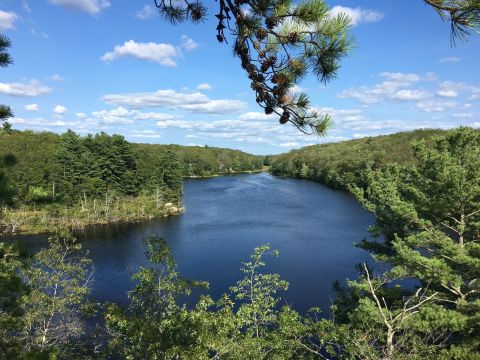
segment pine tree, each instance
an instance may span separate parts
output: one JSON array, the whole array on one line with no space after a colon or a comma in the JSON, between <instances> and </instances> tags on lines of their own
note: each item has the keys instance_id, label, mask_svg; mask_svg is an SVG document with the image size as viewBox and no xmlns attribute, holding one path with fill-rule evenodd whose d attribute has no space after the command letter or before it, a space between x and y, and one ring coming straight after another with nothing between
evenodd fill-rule
<instances>
[{"instance_id":1,"label":"pine tree","mask_svg":"<svg viewBox=\"0 0 480 360\"><path fill-rule=\"evenodd\" d=\"M217 40L222 43L231 43L235 55L240 59L242 68L248 76L258 104L263 108L266 114L276 114L281 124L291 123L304 133L323 134L331 124L330 116L315 111L310 105L309 99L306 93L294 93L293 89L310 71L324 84L336 77L340 66L339 62L353 46L353 41L349 34L351 23L350 18L343 14L332 17L324 0L314 0L295 3L289 0L245 1L233 1L219 0L218 11L215 15L217 22ZM177 2L161 0L155 0L155 4L161 16L174 24L185 21L199 22L205 18L207 11L203 1L191 1Z\"/></svg>"},{"instance_id":2,"label":"pine tree","mask_svg":"<svg viewBox=\"0 0 480 360\"><path fill-rule=\"evenodd\" d=\"M345 57L355 44L350 36L351 19L345 14L331 16L325 0L308 0L297 2L290 0L219 0L216 14L216 38L221 43L230 43L236 56L240 59L242 68L248 76L258 104L263 108L266 114L277 114L280 124L290 123L305 133L323 135L332 124L329 114L318 113L310 105L309 96L305 93L294 93L293 89L310 71L324 84L337 77L341 59ZM458 37L463 40L472 32L478 32L480 28L480 4L478 0L422 0L437 11L443 19L450 21L452 45ZM153 0L160 16L173 24L189 21L196 23L202 22L207 16L207 2L199 0L191 1Z\"/></svg>"},{"instance_id":3,"label":"pine tree","mask_svg":"<svg viewBox=\"0 0 480 360\"><path fill-rule=\"evenodd\" d=\"M360 304L369 304L370 316L376 317L381 306L397 313L405 306L401 296L414 297L420 293L430 300L423 303L403 325L417 338L426 339L427 344L434 345L434 334L443 334L446 338L444 353L449 359L467 359L480 358L480 229L480 133L471 129L461 127L435 139L434 147L429 149L423 141L414 145L415 165L409 167L394 165L385 170L369 170L366 175L368 185L366 191L356 187L355 193L365 207L377 216L373 230L376 235L384 236L384 241L364 241L361 246L371 251L377 260L387 262L393 266L377 283L375 290L379 299L384 299L380 305L374 303L372 287L368 288L368 279L353 284ZM419 289L414 289L397 280L417 279Z\"/></svg>"},{"instance_id":4,"label":"pine tree","mask_svg":"<svg viewBox=\"0 0 480 360\"><path fill-rule=\"evenodd\" d=\"M0 67L6 67L14 63L10 55L7 51L11 46L10 40L4 35L0 35ZM0 130L0 133L11 133L11 124L7 122L7 118L13 117L13 113L10 107L5 105L0 105L0 120L2 123L2 130Z\"/></svg>"}]
</instances>

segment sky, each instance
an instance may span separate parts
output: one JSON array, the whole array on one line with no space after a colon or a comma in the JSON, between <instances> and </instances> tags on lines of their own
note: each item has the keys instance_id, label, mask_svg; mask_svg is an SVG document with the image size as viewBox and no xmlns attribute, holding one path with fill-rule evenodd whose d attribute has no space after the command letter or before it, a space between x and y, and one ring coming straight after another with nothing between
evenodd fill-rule
<instances>
[{"instance_id":1,"label":"sky","mask_svg":"<svg viewBox=\"0 0 480 360\"><path fill-rule=\"evenodd\" d=\"M163 21L155 11L152 0L0 0L0 31L12 40L10 52L15 64L0 70L0 104L10 105L15 115L10 121L15 129L28 129L61 133L69 128L82 135L100 132L121 134L133 142L230 147L256 154L276 154L311 144L332 142L422 128L450 128L460 126L480 127L480 34L475 34L452 48L450 41L450 26L421 0L343 1L327 1L333 13L344 12L351 16L356 47L343 62L337 78L325 86L318 82L312 74L297 86L309 94L314 108L333 117L334 127L323 137L302 134L292 126L279 124L277 118L265 116L257 104L248 79L228 45L217 43L214 19L216 2L205 1L212 6L207 21L197 25L187 23L173 26Z\"/></svg>"}]
</instances>

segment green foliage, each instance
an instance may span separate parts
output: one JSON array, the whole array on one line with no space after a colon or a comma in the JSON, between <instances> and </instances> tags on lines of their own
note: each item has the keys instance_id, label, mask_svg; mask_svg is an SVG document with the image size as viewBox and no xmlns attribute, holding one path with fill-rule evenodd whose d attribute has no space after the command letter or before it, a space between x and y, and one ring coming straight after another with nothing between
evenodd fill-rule
<instances>
[{"instance_id":1,"label":"green foliage","mask_svg":"<svg viewBox=\"0 0 480 360\"><path fill-rule=\"evenodd\" d=\"M455 40L458 39L465 41L472 31L478 33L480 29L480 3L476 0L463 0L459 1L455 0L425 0L426 3L434 8L444 21L447 20L451 22L451 41L454 46Z\"/></svg>"},{"instance_id":2,"label":"green foliage","mask_svg":"<svg viewBox=\"0 0 480 360\"><path fill-rule=\"evenodd\" d=\"M49 247L38 252L30 258L20 253L16 246L0 242L0 359L48 359L65 358L73 354L80 355L85 347L82 341L84 334L84 316L89 305L87 298L89 294L90 262L81 251L81 245L68 233L61 231L49 238Z\"/></svg>"},{"instance_id":3,"label":"green foliage","mask_svg":"<svg viewBox=\"0 0 480 360\"><path fill-rule=\"evenodd\" d=\"M111 337L110 351L124 358L146 358L150 359L173 358L177 355L185 358L189 353L195 354L198 343L198 335L195 331L197 319L183 306L179 306L176 301L179 296L190 294L193 287L205 287L206 283L189 281L182 278L175 269L175 262L165 241L157 236L152 236L146 239L147 251L147 257L152 264L151 267L141 269L133 278L136 283L135 288L129 293L130 305L128 309L124 309L117 305L113 304L106 309L105 320L107 330Z\"/></svg>"},{"instance_id":4,"label":"green foliage","mask_svg":"<svg viewBox=\"0 0 480 360\"><path fill-rule=\"evenodd\" d=\"M218 11L215 15L217 22L217 41L222 42L231 42L234 54L240 59L241 65L251 82L251 87L255 94L257 103L263 108L266 114L276 113L281 124L290 123L305 133L323 135L331 125L331 118L327 115L318 113L310 105L307 93L294 94L293 87L297 84L311 71L321 82L326 83L336 77L340 64L340 60L346 56L353 46L353 41L350 36L351 19L343 14L332 17L324 0L303 1L299 3L288 0L239 1L218 1ZM206 16L206 7L203 1L185 2L162 1L154 1L161 16L173 23L188 21L199 22Z\"/></svg>"},{"instance_id":5,"label":"green foliage","mask_svg":"<svg viewBox=\"0 0 480 360\"><path fill-rule=\"evenodd\" d=\"M15 131L11 134L0 136L0 149L7 149L17 160L16 166L8 168L4 174L13 179L20 196L20 203L25 202L31 187L42 188L57 202L74 203L86 198L104 199L107 192L111 194L116 193L123 196L137 196L143 191L148 191L156 196L157 185L166 192L165 201L177 202L181 197L181 181L184 176L206 176L237 171L249 171L262 169L262 158L234 150L211 147L188 147L173 145L131 144L119 135L98 134L94 136L81 137L70 130L61 136L49 132Z\"/></svg>"},{"instance_id":6,"label":"green foliage","mask_svg":"<svg viewBox=\"0 0 480 360\"><path fill-rule=\"evenodd\" d=\"M41 203L49 201L51 198L51 196L48 191L44 189L41 187L33 187L33 186L29 188L29 189L25 199L27 203Z\"/></svg>"},{"instance_id":7,"label":"green foliage","mask_svg":"<svg viewBox=\"0 0 480 360\"><path fill-rule=\"evenodd\" d=\"M429 147L422 141L414 145L414 163L407 165L392 165L382 169L366 171L367 186L365 190L357 187L354 192L365 207L376 215L376 223L372 230L385 239L373 242L365 241L359 245L372 252L377 259L391 264L391 269L385 273L383 281L377 280L376 292L384 301L376 306L372 298L374 290L366 291L367 279L350 283L359 304L354 313L360 318L348 320L358 323L360 319L367 324L376 322L387 327L386 322L379 317L382 311L391 313L390 319L402 314L403 323L390 326L399 326L392 343L393 352L398 351L407 336L408 342L423 344L423 349L435 347L443 357L451 359L471 359L474 354L480 354L480 329L479 325L480 295L480 248L478 242L480 234L480 133L467 127L449 131L433 139L433 145ZM405 305L404 298L417 298L421 304L410 314L405 310L414 304ZM416 278L418 285L418 291L398 281ZM401 348L403 354L407 349Z\"/></svg>"},{"instance_id":8,"label":"green foliage","mask_svg":"<svg viewBox=\"0 0 480 360\"><path fill-rule=\"evenodd\" d=\"M0 154L0 203L2 210L1 232L25 231L30 232L41 232L58 225L80 228L91 223L138 220L178 213L181 207L182 193L182 181L184 177L198 177L262 169L262 158L239 151L212 147L189 147L173 145L132 144L119 135L110 136L104 133L82 137L69 130L62 135L46 132L14 131L0 136L0 149L8 149L9 154ZM6 205L15 207L10 211Z\"/></svg>"},{"instance_id":9,"label":"green foliage","mask_svg":"<svg viewBox=\"0 0 480 360\"><path fill-rule=\"evenodd\" d=\"M19 335L27 352L38 351L48 351L58 349L69 352L67 345L77 346L76 342L83 335L84 327L81 320L90 290L89 285L91 275L90 260L81 253L81 244L70 234L62 231L49 238L49 247L40 251L33 256L29 265L20 273L28 289L21 302L23 313L23 328Z\"/></svg>"},{"instance_id":10,"label":"green foliage","mask_svg":"<svg viewBox=\"0 0 480 360\"><path fill-rule=\"evenodd\" d=\"M416 130L412 132L403 132L385 136L369 137L341 142L309 146L280 155L276 156L272 159L271 172L275 175L303 178L317 181L334 188L347 189L353 185L363 186L365 182L362 177L363 170L368 167L373 169L382 168L394 162L402 164L414 162L414 152L410 143L416 140L425 139L426 145L430 146L432 137L444 132L440 130Z\"/></svg>"},{"instance_id":11,"label":"green foliage","mask_svg":"<svg viewBox=\"0 0 480 360\"><path fill-rule=\"evenodd\" d=\"M216 37L219 43L230 43L234 54L240 59L241 66L248 76L257 102L264 110L266 114L277 114L280 124L291 123L302 132L311 134L324 135L332 125L330 116L316 111L310 105L309 96L305 93L295 94L293 88L310 72L316 76L320 82L326 83L337 77L341 61L355 45L350 35L352 18L343 13L332 16L325 0L306 0L302 1L280 0L250 0L238 1L220 0L215 4ZM423 2L435 9L442 19L450 21L452 45L458 39L465 40L471 32L480 32L480 6L478 0L423 0ZM160 16L173 24L189 21L199 23L207 18L208 2L199 0L190 1L153 0Z\"/></svg>"},{"instance_id":12,"label":"green foliage","mask_svg":"<svg viewBox=\"0 0 480 360\"><path fill-rule=\"evenodd\" d=\"M16 194L16 190L9 180L7 175L6 170L16 164L16 158L11 154L4 155L0 155L0 206L2 207L6 205L12 205L14 201L14 198ZM1 213L3 209L0 209L0 213Z\"/></svg>"},{"instance_id":13,"label":"green foliage","mask_svg":"<svg viewBox=\"0 0 480 360\"><path fill-rule=\"evenodd\" d=\"M22 267L24 260L19 250L16 246L11 245L0 242L0 358L13 358L18 354L21 349L21 345L14 335L21 329L22 323L22 318L21 299L25 292L25 287L18 273L18 269Z\"/></svg>"}]
</instances>

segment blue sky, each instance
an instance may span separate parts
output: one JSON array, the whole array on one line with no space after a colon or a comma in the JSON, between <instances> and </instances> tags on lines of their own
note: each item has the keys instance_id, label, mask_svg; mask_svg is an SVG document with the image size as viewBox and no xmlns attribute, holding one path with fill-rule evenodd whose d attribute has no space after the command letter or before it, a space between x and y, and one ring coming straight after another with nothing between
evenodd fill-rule
<instances>
[{"instance_id":1,"label":"blue sky","mask_svg":"<svg viewBox=\"0 0 480 360\"><path fill-rule=\"evenodd\" d=\"M480 53L480 35L473 34L466 43L459 42L453 49L450 44L449 24L443 22L435 12L420 0L400 1L396 0L327 2L335 12L345 12L352 16L357 46L343 62L337 79L324 87L311 76L299 86L308 92L315 108L332 115L335 125L324 138L303 135L292 127L279 125L277 119L265 117L255 102L247 78L229 47L218 43L215 38L215 23L211 19L199 25L183 24L174 27L162 21L152 8L153 0L0 0L0 31L11 39L14 65L0 71L0 103L10 105L16 115L11 121L15 129L47 130L61 133L69 128L81 134L100 132L118 133L135 142L207 145L235 148L258 154L277 153L314 143L328 142L420 128L449 128L461 125L480 127L480 76L478 57Z\"/></svg>"}]
</instances>

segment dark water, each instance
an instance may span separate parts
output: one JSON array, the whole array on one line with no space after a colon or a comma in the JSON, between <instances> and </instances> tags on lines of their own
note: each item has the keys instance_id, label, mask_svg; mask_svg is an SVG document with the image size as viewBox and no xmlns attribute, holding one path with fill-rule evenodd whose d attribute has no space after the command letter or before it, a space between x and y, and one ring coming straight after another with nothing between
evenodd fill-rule
<instances>
[{"instance_id":1,"label":"dark water","mask_svg":"<svg viewBox=\"0 0 480 360\"><path fill-rule=\"evenodd\" d=\"M316 183L301 180L283 179L264 173L260 174L221 177L202 180L186 180L184 184L184 202L187 210L184 215L134 224L119 224L111 226L97 226L90 228L82 235L85 239L84 246L90 253L95 268L93 295L100 300L126 302L126 293L132 286L130 278L138 269L140 265L145 265L143 238L152 234L161 234L172 247L180 272L187 278L209 281L210 285L209 293L216 299L240 278L241 261L247 261L254 247L267 243L281 252L279 258L268 258L267 270L278 273L290 283L290 288L283 296L284 300L302 313L315 305L327 310L334 294L331 285L334 280L342 281L356 276L355 265L369 259L368 253L351 245L368 235L367 228L375 220L350 196L344 192L332 190ZM33 250L45 245L46 236L31 236L21 238L22 243Z\"/></svg>"}]
</instances>

